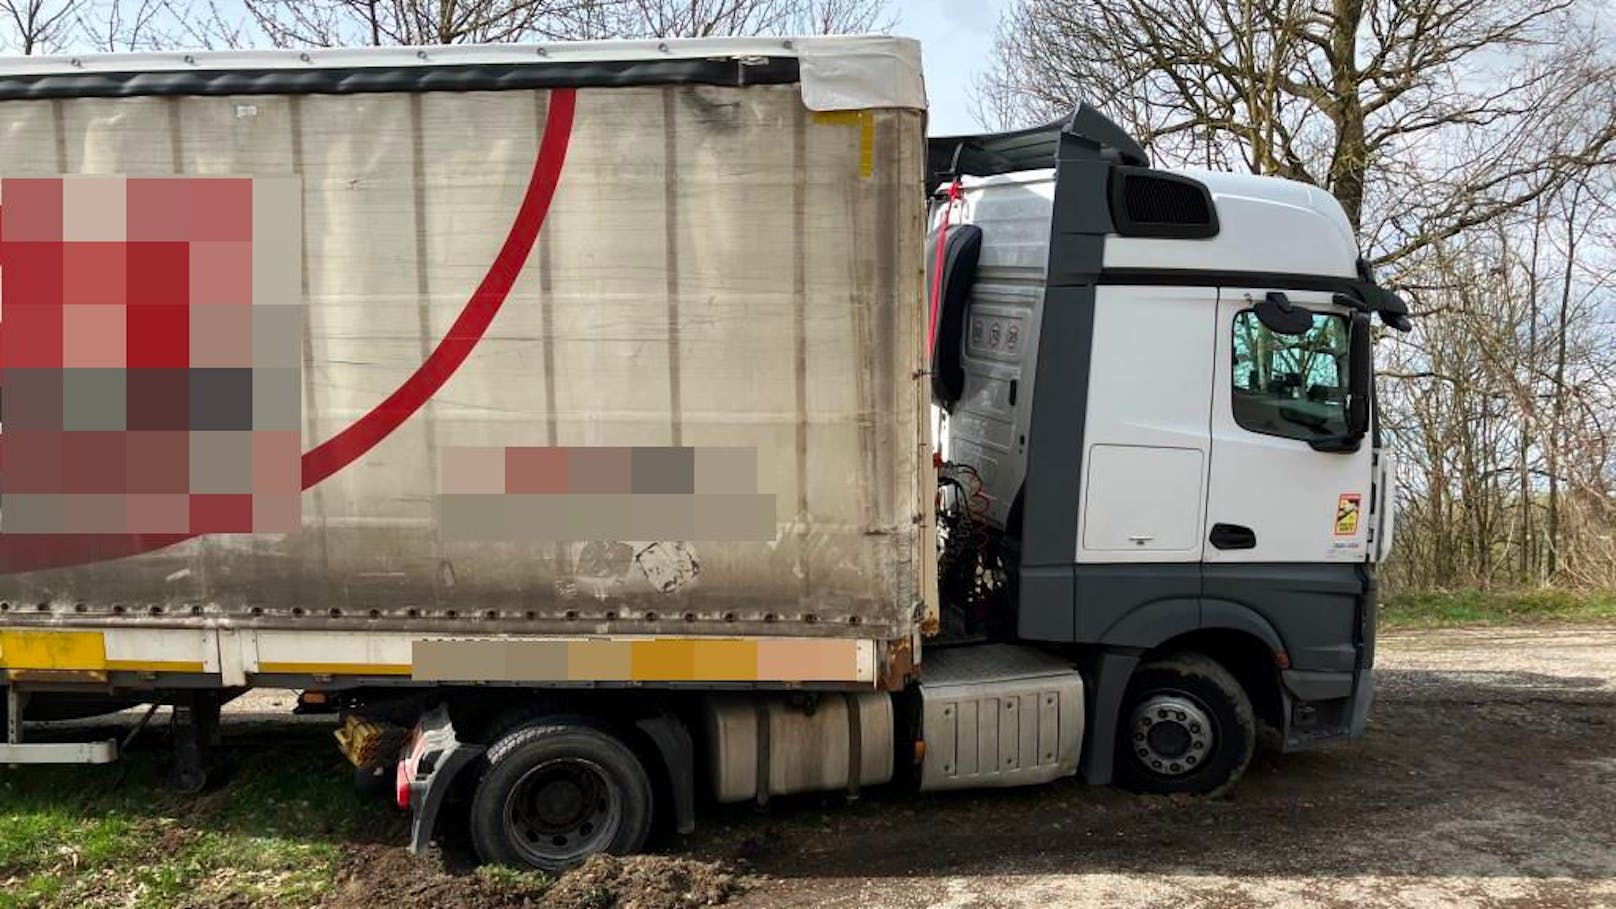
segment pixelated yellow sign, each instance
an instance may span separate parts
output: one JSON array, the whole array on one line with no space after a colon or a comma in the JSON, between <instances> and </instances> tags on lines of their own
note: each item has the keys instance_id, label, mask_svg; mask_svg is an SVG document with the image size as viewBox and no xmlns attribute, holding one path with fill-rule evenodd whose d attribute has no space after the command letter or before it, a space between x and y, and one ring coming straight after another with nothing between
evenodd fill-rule
<instances>
[{"instance_id":1,"label":"pixelated yellow sign","mask_svg":"<svg viewBox=\"0 0 1616 909\"><path fill-rule=\"evenodd\" d=\"M1339 496L1335 519L1334 532L1335 536L1351 536L1356 534L1359 526L1361 510L1361 494L1353 493L1344 493Z\"/></svg>"}]
</instances>

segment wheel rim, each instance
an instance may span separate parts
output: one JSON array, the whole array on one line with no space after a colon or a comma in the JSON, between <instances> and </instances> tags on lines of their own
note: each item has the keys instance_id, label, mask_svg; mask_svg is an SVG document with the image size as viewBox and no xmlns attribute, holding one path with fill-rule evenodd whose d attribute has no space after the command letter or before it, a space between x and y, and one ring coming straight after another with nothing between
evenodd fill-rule
<instances>
[{"instance_id":1,"label":"wheel rim","mask_svg":"<svg viewBox=\"0 0 1616 909\"><path fill-rule=\"evenodd\" d=\"M1216 727L1209 710L1196 699L1182 692L1162 691L1147 695L1133 711L1130 724L1130 750L1135 761L1151 772L1162 776L1175 777L1191 773L1207 763L1216 746Z\"/></svg>"},{"instance_id":2,"label":"wheel rim","mask_svg":"<svg viewBox=\"0 0 1616 909\"><path fill-rule=\"evenodd\" d=\"M512 843L528 863L549 868L575 863L594 853L604 851L615 838L622 819L622 796L600 765L582 758L562 758L544 762L527 771L512 788L505 802L504 819Z\"/></svg>"}]
</instances>

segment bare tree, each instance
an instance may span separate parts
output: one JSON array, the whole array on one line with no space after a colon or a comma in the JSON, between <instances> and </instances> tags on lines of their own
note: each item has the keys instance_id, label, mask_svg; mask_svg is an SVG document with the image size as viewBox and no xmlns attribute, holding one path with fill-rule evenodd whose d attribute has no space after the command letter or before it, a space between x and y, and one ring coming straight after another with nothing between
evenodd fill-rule
<instances>
[{"instance_id":1,"label":"bare tree","mask_svg":"<svg viewBox=\"0 0 1616 909\"><path fill-rule=\"evenodd\" d=\"M886 0L243 0L250 26L275 46L326 46L488 43L575 38L650 37L694 37L728 35L860 32L888 28Z\"/></svg>"},{"instance_id":2,"label":"bare tree","mask_svg":"<svg viewBox=\"0 0 1616 909\"><path fill-rule=\"evenodd\" d=\"M1087 100L1126 126L1164 162L1283 176L1321 186L1336 196L1384 278L1406 292L1419 318L1413 334L1380 345L1382 412L1404 468L1398 551L1389 578L1408 587L1539 583L1616 585L1616 350L1616 236L1607 228L1616 192L1616 64L1582 0L1016 0L998 36L998 60L979 88L984 121L1007 127L1056 118Z\"/></svg>"},{"instance_id":3,"label":"bare tree","mask_svg":"<svg viewBox=\"0 0 1616 909\"><path fill-rule=\"evenodd\" d=\"M798 35L868 33L888 30L894 23L885 0L607 0L588 30L577 37L604 38L702 37L737 35Z\"/></svg>"},{"instance_id":4,"label":"bare tree","mask_svg":"<svg viewBox=\"0 0 1616 909\"><path fill-rule=\"evenodd\" d=\"M568 37L587 27L605 0L243 0L251 24L276 46L424 45L466 43L495 43Z\"/></svg>"},{"instance_id":5,"label":"bare tree","mask_svg":"<svg viewBox=\"0 0 1616 909\"><path fill-rule=\"evenodd\" d=\"M173 12L167 19L169 28L161 30L165 46L209 49L240 49L254 46L259 36L251 18L242 14L237 5L226 0L224 4L217 0L207 0L177 10L171 5L167 7ZM173 4L174 0L165 0L165 4ZM124 0L111 0L115 3Z\"/></svg>"},{"instance_id":6,"label":"bare tree","mask_svg":"<svg viewBox=\"0 0 1616 909\"><path fill-rule=\"evenodd\" d=\"M803 0L790 28L794 34L851 34L884 33L890 31L896 23L894 15L887 10L884 0Z\"/></svg>"},{"instance_id":7,"label":"bare tree","mask_svg":"<svg viewBox=\"0 0 1616 909\"><path fill-rule=\"evenodd\" d=\"M884 32L894 23L886 0L0 0L0 47L28 54L69 48L108 51L156 50L166 48L241 48L267 44L282 47L496 43L587 38L629 38Z\"/></svg>"},{"instance_id":8,"label":"bare tree","mask_svg":"<svg viewBox=\"0 0 1616 909\"><path fill-rule=\"evenodd\" d=\"M80 4L76 11L76 44L107 52L154 50L187 44L184 23L194 21L195 15L189 6L180 5L173 0L91 0Z\"/></svg>"},{"instance_id":9,"label":"bare tree","mask_svg":"<svg viewBox=\"0 0 1616 909\"><path fill-rule=\"evenodd\" d=\"M1325 187L1340 200L1355 228L1367 226L1380 260L1389 263L1516 208L1563 183L1576 169L1609 159L1616 144L1616 108L1610 86L1614 70L1582 23L1578 0L1241 0L1019 0L1003 23L998 43L999 60L981 86L986 107L1003 122L1047 119L1085 99L1117 118L1158 154L1172 161L1279 175Z\"/></svg>"},{"instance_id":10,"label":"bare tree","mask_svg":"<svg viewBox=\"0 0 1616 909\"><path fill-rule=\"evenodd\" d=\"M1586 175L1483 231L1474 229L1432 245L1423 260L1422 283L1411 291L1429 310L1413 335L1383 347L1383 409L1395 437L1404 480L1398 549L1391 577L1399 584L1419 587L1549 583L1600 586L1616 585L1616 420L1616 312L1616 236L1599 228L1611 220L1612 174L1606 168Z\"/></svg>"},{"instance_id":11,"label":"bare tree","mask_svg":"<svg viewBox=\"0 0 1616 909\"><path fill-rule=\"evenodd\" d=\"M26 55L54 52L70 41L83 0L61 0L57 3L46 0L0 0L0 19L4 20L6 34L0 40L0 45L6 50Z\"/></svg>"},{"instance_id":12,"label":"bare tree","mask_svg":"<svg viewBox=\"0 0 1616 909\"><path fill-rule=\"evenodd\" d=\"M884 0L618 0L607 9L602 37L702 37L726 35L855 33L880 31L891 27Z\"/></svg>"},{"instance_id":13,"label":"bare tree","mask_svg":"<svg viewBox=\"0 0 1616 909\"><path fill-rule=\"evenodd\" d=\"M610 7L596 27L600 30L587 37L703 37L716 35L747 34L778 31L785 23L785 4L776 0L681 0L621 0Z\"/></svg>"}]
</instances>

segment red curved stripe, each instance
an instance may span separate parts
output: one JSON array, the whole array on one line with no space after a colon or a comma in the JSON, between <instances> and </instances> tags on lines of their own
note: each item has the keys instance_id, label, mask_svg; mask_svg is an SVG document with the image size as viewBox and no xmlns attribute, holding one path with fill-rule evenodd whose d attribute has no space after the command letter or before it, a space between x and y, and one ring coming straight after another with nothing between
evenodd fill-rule
<instances>
[{"instance_id":1,"label":"red curved stripe","mask_svg":"<svg viewBox=\"0 0 1616 909\"><path fill-rule=\"evenodd\" d=\"M527 190L503 245L455 322L422 364L392 394L352 424L302 456L302 486L306 490L361 457L423 406L463 363L486 332L525 264L552 202L566 158L576 104L576 89L552 89L545 127ZM0 534L0 574L56 568L127 557L163 548L192 538L195 534Z\"/></svg>"},{"instance_id":2,"label":"red curved stripe","mask_svg":"<svg viewBox=\"0 0 1616 909\"><path fill-rule=\"evenodd\" d=\"M565 159L575 107L575 89L557 89L552 92L544 132L528 189L506 240L476 291L441 341L416 371L381 403L333 437L302 455L302 488L310 488L366 453L417 411L451 377L478 344L507 297L534 244L556 190Z\"/></svg>"},{"instance_id":3,"label":"red curved stripe","mask_svg":"<svg viewBox=\"0 0 1616 909\"><path fill-rule=\"evenodd\" d=\"M193 538L193 534L155 534L133 535L95 534L22 534L0 533L0 575L71 566L111 560L157 550Z\"/></svg>"}]
</instances>

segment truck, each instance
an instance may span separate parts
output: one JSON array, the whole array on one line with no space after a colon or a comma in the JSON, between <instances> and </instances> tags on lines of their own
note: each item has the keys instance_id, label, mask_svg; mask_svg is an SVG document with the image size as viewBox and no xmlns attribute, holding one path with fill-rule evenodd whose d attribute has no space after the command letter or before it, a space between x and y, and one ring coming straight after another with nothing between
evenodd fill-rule
<instances>
[{"instance_id":1,"label":"truck","mask_svg":"<svg viewBox=\"0 0 1616 909\"><path fill-rule=\"evenodd\" d=\"M299 689L298 710L338 713L341 749L413 814L411 848L461 828L482 860L552 870L644 846L653 828L691 831L701 804L896 785L927 791L1082 780L1157 793L1218 794L1241 777L1266 726L1289 751L1361 735L1371 701L1377 565L1391 543L1394 472L1373 409L1373 320L1406 331L1407 306L1375 282L1338 204L1320 188L1268 177L1155 169L1139 144L1090 106L1034 130L928 139L919 45L898 37L821 37L15 57L0 63L0 647L6 730L0 764L114 761L117 741L64 741L32 721L171 707L176 786L201 789L218 759L220 705L255 687Z\"/></svg>"}]
</instances>

